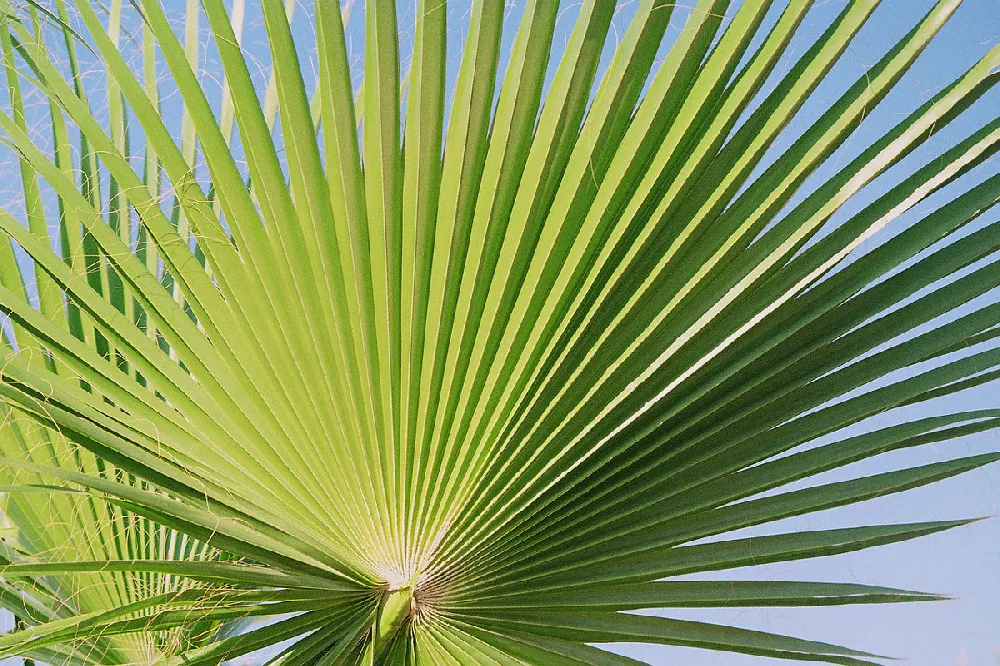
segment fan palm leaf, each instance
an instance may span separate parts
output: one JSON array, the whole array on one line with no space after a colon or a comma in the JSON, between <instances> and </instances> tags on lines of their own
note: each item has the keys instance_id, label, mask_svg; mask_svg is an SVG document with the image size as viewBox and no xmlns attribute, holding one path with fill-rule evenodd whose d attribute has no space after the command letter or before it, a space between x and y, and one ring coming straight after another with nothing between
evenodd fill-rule
<instances>
[{"instance_id":1,"label":"fan palm leaf","mask_svg":"<svg viewBox=\"0 0 1000 666\"><path fill-rule=\"evenodd\" d=\"M8 525L4 540L3 564L21 569L8 575L0 604L24 624L76 625L75 617L116 611L122 607L141 607L145 599L156 598L184 607L190 580L173 575L171 569L136 571L115 566L114 562L141 558L165 560L175 567L185 560L211 561L217 554L204 544L105 501L94 494L47 485L44 477L3 467L3 516ZM173 630L90 636L73 635L61 643L28 649L27 654L49 663L86 664L149 663L200 644L212 637L213 620L194 621L189 617ZM51 424L6 402L4 426L0 432L0 453L5 457L64 468L144 487L144 483L68 440ZM43 272L19 272L10 246L5 244L3 284L22 300L33 290L37 294L41 310L55 325L105 353L109 350L73 306L65 309L59 289ZM48 232L37 175L22 161L21 184L26 197L25 208L32 232L44 239ZM84 256L79 224L72 225L73 214L59 201L58 237L63 244L63 260L71 266L83 267ZM65 369L56 365L34 335L16 326L17 351L36 367L46 367L70 380ZM67 126L57 106L52 105L51 134L57 164L72 174ZM27 129L27 112L16 70L6 69L7 90L13 117L19 128ZM108 291L116 276L104 265L93 284L124 308L120 290ZM120 106L112 105L111 122L119 142L125 141L125 123ZM124 207L112 193L108 222L119 225ZM13 42L7 32L2 38L5 63L13 59ZM40 37L40 13L31 11L32 23ZM8 355L13 351L7 335L2 342ZM74 76L79 73L75 57L69 61ZM81 156L81 171L86 172L87 156ZM86 561L101 563L98 567L84 565ZM136 612L135 619L142 623L143 613Z\"/></svg>"},{"instance_id":2,"label":"fan palm leaf","mask_svg":"<svg viewBox=\"0 0 1000 666\"><path fill-rule=\"evenodd\" d=\"M1000 148L1000 118L974 128L907 176L892 169L984 97L999 80L1000 46L826 177L820 170L899 81L961 3L942 0L819 116L790 138L787 130L879 4L853 0L788 68L780 68L813 3L707 0L684 12L664 0L641 0L624 35L608 48L616 2L583 1L562 53L554 47L560 3L529 0L508 47L503 2L473 1L457 74L447 75L448 13L445 3L418 0L410 70L401 78L399 17L393 0L366 0L362 88L349 55L346 7L318 1L307 14L315 36L306 46L291 25L294 3L262 0L271 74L261 86L243 42L244 3L187 2L182 38L159 0L113 1L105 18L88 1L4 7L4 59L11 93L0 131L23 169L24 214L4 213L0 306L10 319L0 392L11 414L65 454L39 456L37 444L3 451L19 528L63 541L41 502L81 500L119 521L151 526L142 552L118 548L43 559L47 545L0 569L5 582L100 575L97 595L165 575L176 587L78 607L60 617L25 616L30 627L0 639L0 654L72 655L78 640L143 640L175 628L264 615L278 620L153 654L155 664L210 664L273 647L273 664L633 664L599 645L638 641L842 664L873 663L879 656L835 645L717 624L628 612L689 607L831 605L931 600L938 596L856 583L671 580L677 576L844 553L940 532L968 520L871 525L746 537L740 530L928 485L1000 459L988 453L808 486L790 485L889 451L948 441L1000 426L1000 409L930 411L938 399L994 381L1000 368L997 250L1000 228L983 214L1000 200L1000 174L954 189ZM19 87L27 86L51 107L52 142L29 131ZM107 105L94 104L75 63L81 48L99 67ZM167 533L200 545L190 559L150 549ZM180 99L178 134L161 92L163 67ZM222 82L200 73L205 33ZM874 417L916 406L897 424L881 427ZM142 32L141 44L121 40L123 20ZM954 195L929 212L920 204L943 190ZM55 35L63 40L70 68L52 56ZM684 24L660 59L672 20ZM49 198L58 204L59 227L48 221Z\"/></svg>"},{"instance_id":3,"label":"fan palm leaf","mask_svg":"<svg viewBox=\"0 0 1000 666\"><path fill-rule=\"evenodd\" d=\"M217 556L204 544L113 505L88 492L78 492L42 483L44 479L8 468L4 501L4 518L9 524L3 542L2 564L7 572L0 605L25 625L76 625L76 617L115 611L123 607L141 607L146 599L157 599L179 607L191 606L191 580L176 575L177 567L207 565ZM152 663L161 655L170 655L210 640L215 623L209 618L201 622L190 616L175 629L117 635L72 636L63 644L42 646L27 653L47 663L87 664ZM4 454L45 459L45 463L82 469L103 477L121 476L121 472L103 465L88 452L77 448L32 418L9 408L2 449ZM136 572L133 566L116 566L120 561L130 562L139 559L161 560L170 566ZM209 596L201 593L196 598L204 605ZM37 483L25 483L30 476ZM144 614L136 613L137 622Z\"/></svg>"}]
</instances>

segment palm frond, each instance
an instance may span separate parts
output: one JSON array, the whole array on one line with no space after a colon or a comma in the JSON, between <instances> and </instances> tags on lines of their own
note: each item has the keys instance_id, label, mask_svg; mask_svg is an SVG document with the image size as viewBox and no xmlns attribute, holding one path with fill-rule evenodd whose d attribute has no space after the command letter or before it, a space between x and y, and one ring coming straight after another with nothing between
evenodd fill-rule
<instances>
[{"instance_id":1,"label":"palm frond","mask_svg":"<svg viewBox=\"0 0 1000 666\"><path fill-rule=\"evenodd\" d=\"M1000 82L1000 46L879 136L866 129L865 118L894 89L961 2L942 0L813 120L800 113L876 10L876 2L853 0L800 55L792 46L814 3L706 0L685 11L664 0L640 0L624 34L611 41L616 2L584 0L559 51L559 2L528 0L511 39L503 2L473 1L460 61L451 81L446 3L417 0L409 71L401 73L399 12L393 0L366 0L361 86L349 46L348 6L319 1L305 13L314 43L294 29L294 2L188 1L181 16L159 0L113 1L105 16L90 2L4 6L3 53L9 93L0 133L21 166L23 209L0 213L0 308L8 317L0 390L11 423L4 431L4 488L24 552L0 567L4 590L36 586L41 607L66 595L48 581L73 581L71 610L20 614L30 626L0 639L0 653L72 660L85 640L112 649L171 631L206 637L147 654L145 663L212 664L271 647L273 664L633 664L600 644L644 642L840 664L877 663L882 656L829 644L719 624L633 614L639 609L833 605L938 600L938 595L867 585L822 582L669 580L682 575L846 553L952 529L969 520L870 525L749 537L738 531L916 488L993 463L1000 454L968 456L804 487L802 481L890 451L941 443L997 428L1000 409L959 410L943 398L990 383L1000 374L999 225L987 214L999 199L1000 118L972 127L964 114ZM267 75L261 83L242 33L251 12L267 29ZM41 139L27 122L22 87L48 105L52 130ZM210 637L196 628L254 616L277 621ZM961 138L926 159L927 150L960 125ZM93 59L99 91L80 73L80 58ZM867 143L854 157L835 161L853 139ZM100 663L134 663L134 652L97 658Z\"/></svg>"}]
</instances>

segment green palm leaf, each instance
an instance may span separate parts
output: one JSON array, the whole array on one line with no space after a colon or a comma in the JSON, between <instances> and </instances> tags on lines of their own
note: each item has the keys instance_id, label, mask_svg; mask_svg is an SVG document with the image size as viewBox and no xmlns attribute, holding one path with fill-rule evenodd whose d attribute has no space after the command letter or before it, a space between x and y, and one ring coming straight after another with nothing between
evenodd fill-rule
<instances>
[{"instance_id":1,"label":"green palm leaf","mask_svg":"<svg viewBox=\"0 0 1000 666\"><path fill-rule=\"evenodd\" d=\"M225 609L215 609L197 620L186 612L184 621L166 625L152 620L187 595L186 607L196 600L199 610L215 591L195 591L184 567L215 567L219 553L204 543L112 504L97 495L46 484L38 474L10 464L3 467L3 519L11 526L4 537L2 560L4 583L0 605L26 625L41 625L6 637L8 645L18 645L18 651L49 663L85 664L144 663L189 650L213 639ZM81 447L33 410L26 411L5 401L0 451L4 457L41 465L44 472L54 465L67 470L112 479L143 489L146 484ZM73 303L65 304L56 280L39 263L35 272L19 272L6 243L3 289L25 314L32 315L28 294L34 290L55 334L78 344L83 353L112 359L112 349ZM48 251L45 256L61 276L76 270L82 275L87 269L83 239L71 209L60 196L58 230L63 260ZM56 364L38 338L16 325L16 341L4 336L5 354L29 355L32 367L43 367L86 389L89 383ZM50 240L37 176L22 159L21 183L31 202L28 207L33 237L24 241L38 243ZM51 130L56 166L73 178L72 150L62 110L52 102ZM89 283L134 321L134 303L125 300L120 282L111 267L93 264L99 279ZM26 110L16 69L8 67L6 80L13 120L20 131L27 131ZM127 632L81 631L80 619L109 613L128 618L132 628ZM107 221L127 238L130 230L121 218L127 213L127 200L112 180ZM57 18L72 57L75 37L67 28L65 8L61 3L52 15L34 7L29 11L39 44L43 16ZM119 146L123 148L128 129L120 104L111 104L111 125ZM6 31L3 35L5 62L13 62L15 41ZM10 228L23 229L7 211L0 212ZM120 7L114 6L111 33L117 33ZM88 156L81 149L80 170L86 175ZM136 562L160 562L165 566L136 568ZM109 82L109 99L114 100L118 89ZM78 72L75 56L70 58L71 72ZM118 370L130 371L119 355ZM93 567L81 566L81 561L92 560ZM159 627L145 632L146 623Z\"/></svg>"},{"instance_id":2,"label":"green palm leaf","mask_svg":"<svg viewBox=\"0 0 1000 666\"><path fill-rule=\"evenodd\" d=\"M989 383L1000 373L999 226L982 215L1000 200L1000 175L989 175L929 212L923 202L988 160L1000 147L1000 119L965 130L962 139L904 178L889 171L962 114L998 82L999 47L823 180L819 170L899 81L960 3L943 0L775 157L771 150L871 16L877 2L851 1L802 55L789 48L813 3L701 0L661 60L674 3L641 0L626 32L611 43L615 2L585 0L562 49L555 47L560 3L528 0L512 40L506 40L503 2L474 1L456 78L448 80L448 7L417 0L412 60L401 73L399 15L393 0L366 0L362 81L351 62L346 6L320 1L307 13L315 41L304 41L292 25L294 3L262 0L270 72L261 86L242 35L248 9L241 0L186 2L181 37L166 4L114 1L105 17L90 3L4 5L2 40L10 111L0 112L0 134L21 167L23 208L0 213L0 308L8 317L0 391L9 420L2 433L4 516L16 531L0 570L4 602L27 626L0 639L0 653L63 663L211 664L269 648L273 664L632 664L597 645L628 640L842 664L875 663L881 656L805 639L628 611L688 607L832 605L936 600L938 595L856 584L668 580L675 576L844 553L948 530L968 520L857 526L747 538L736 531L904 491L993 463L1000 454L971 456L806 487L789 485L886 452L938 443L997 428L1000 410L952 411L878 427L874 417ZM26 119L23 89L49 104L52 139L38 137ZM104 106L80 70L80 58L99 66ZM200 62L209 53L219 61L209 77ZM69 68L51 55L62 44Z\"/></svg>"}]
</instances>

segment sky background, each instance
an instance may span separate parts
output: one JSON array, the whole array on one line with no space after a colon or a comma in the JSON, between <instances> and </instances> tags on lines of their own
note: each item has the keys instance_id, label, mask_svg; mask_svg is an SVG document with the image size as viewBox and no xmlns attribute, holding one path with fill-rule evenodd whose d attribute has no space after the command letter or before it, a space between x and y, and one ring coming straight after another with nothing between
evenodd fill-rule
<instances>
[{"instance_id":1,"label":"sky background","mask_svg":"<svg viewBox=\"0 0 1000 666\"><path fill-rule=\"evenodd\" d=\"M915 666L992 666L1000 661L1000 521L994 518L919 540L841 556L719 573L714 579L818 580L865 583L947 594L956 598L946 602L851 607L669 611L669 617L705 620L836 643L901 658ZM924 101L964 72L1000 40L1000 0L967 0L885 101L870 113L858 132L806 183L793 205ZM842 509L802 517L724 536L729 538L797 529L822 529L854 525L1000 515L1000 465L995 465L917 490ZM764 167L931 8L933 0L885 0L769 153ZM853 200L831 222L843 221L912 171L1000 114L1000 92L994 90L943 131ZM810 485L1000 449L1000 433L986 433L930 447L884 455L807 481ZM622 645L615 650L654 664L725 665L736 666L787 662L678 648ZM847 0L818 0L806 17L775 73L783 74L843 8ZM1000 169L995 157L905 215L886 231L896 232ZM933 409L940 412L1000 406L1000 387L996 383L953 396ZM456 75L469 2L449 1L449 79ZM258 13L249 12L246 48L258 61L261 88L266 80L268 58ZM575 2L563 2L551 64L554 69L580 6ZM298 9L294 22L306 69L316 66L309 52L312 36L307 6ZM412 39L413 2L399 2L404 72ZM350 19L351 44L360 74L363 27L363 3L358 2ZM510 3L504 41L509 46L524 6L522 1ZM679 4L664 43L663 53L679 33L689 10ZM621 2L612 33L623 34L637 3ZM165 113L179 126L181 113L175 94L165 88ZM918 413L902 411L864 426L885 425L928 413L926 406ZM209 50L201 67L211 96L214 56ZM15 184L0 180L0 203L10 206ZM993 210L966 231L1000 219L1000 211ZM775 21L786 2L776 2L764 25ZM164 0L170 11L183 12L182 0ZM883 234L862 247L862 252L885 238ZM764 88L765 95L778 78L773 78ZM16 173L4 165L0 175ZM612 53L614 38L610 39L606 55ZM997 300L996 292L984 298Z\"/></svg>"}]
</instances>

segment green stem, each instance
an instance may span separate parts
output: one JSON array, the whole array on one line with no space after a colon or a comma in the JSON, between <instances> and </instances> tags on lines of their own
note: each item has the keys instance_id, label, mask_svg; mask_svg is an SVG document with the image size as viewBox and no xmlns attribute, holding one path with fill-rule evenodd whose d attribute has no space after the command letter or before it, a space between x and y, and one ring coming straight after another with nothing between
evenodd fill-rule
<instances>
[{"instance_id":1,"label":"green stem","mask_svg":"<svg viewBox=\"0 0 1000 666\"><path fill-rule=\"evenodd\" d=\"M412 601L412 584L401 588L390 590L383 596L377 618L372 627L372 638L367 647L362 663L373 665L391 644L393 639L406 620L410 613Z\"/></svg>"}]
</instances>

